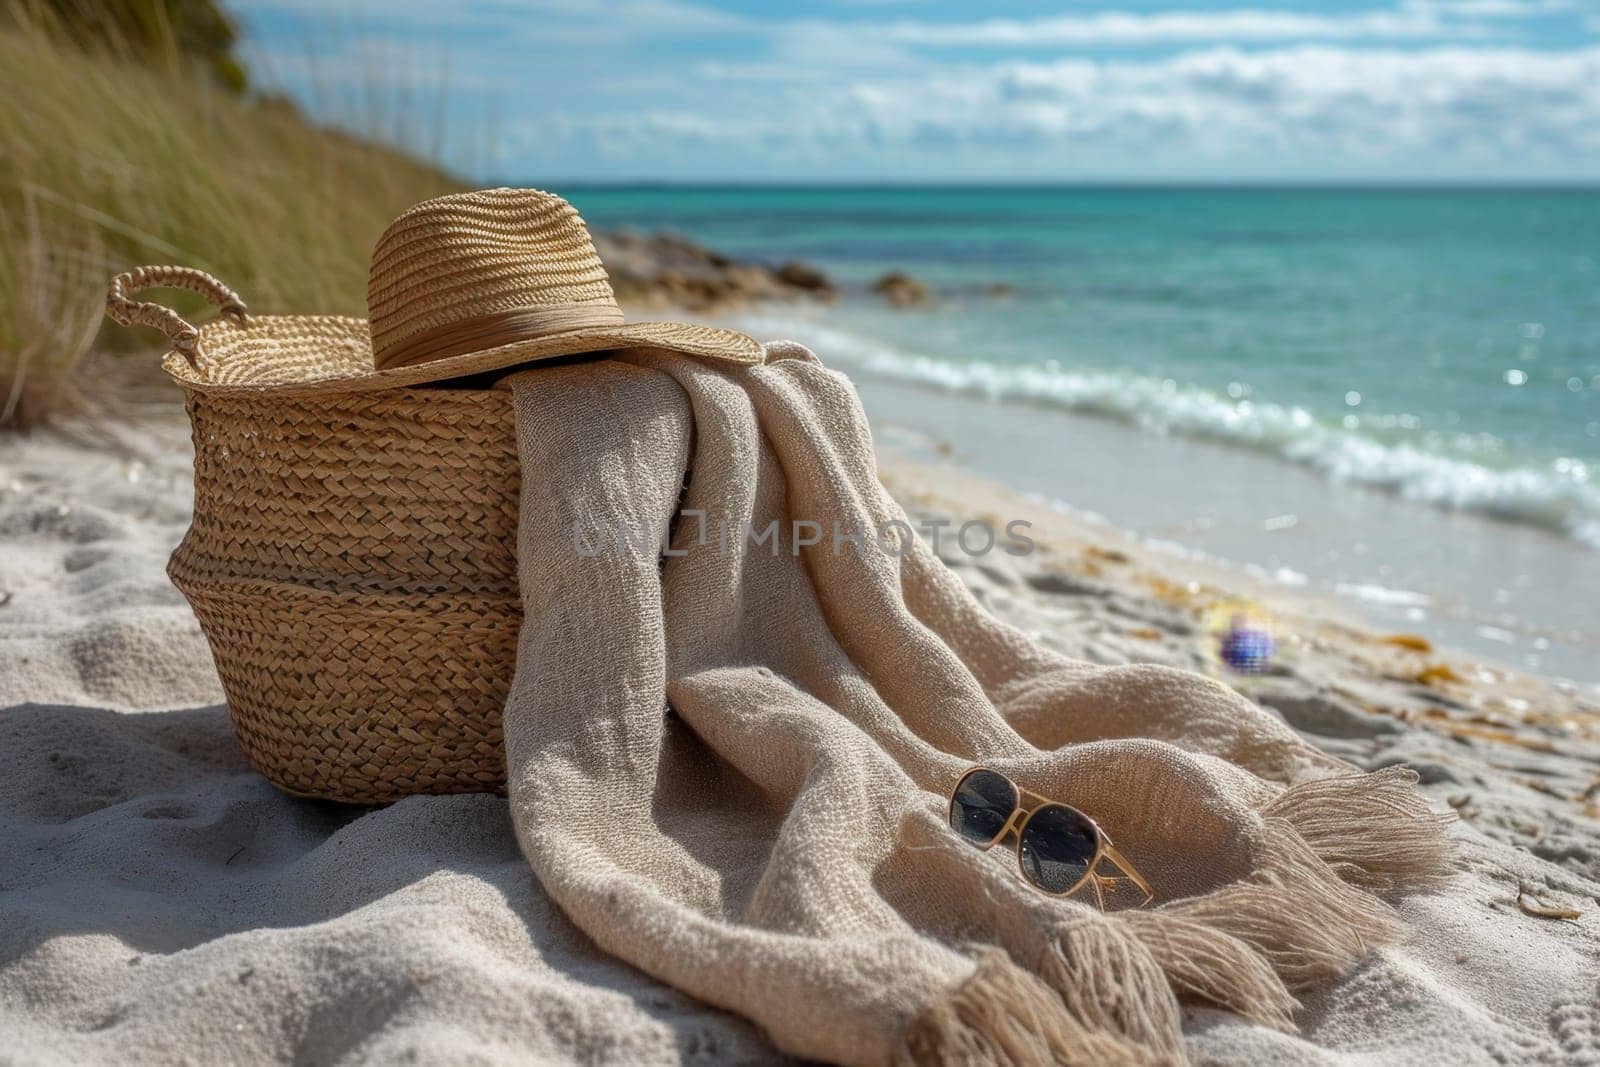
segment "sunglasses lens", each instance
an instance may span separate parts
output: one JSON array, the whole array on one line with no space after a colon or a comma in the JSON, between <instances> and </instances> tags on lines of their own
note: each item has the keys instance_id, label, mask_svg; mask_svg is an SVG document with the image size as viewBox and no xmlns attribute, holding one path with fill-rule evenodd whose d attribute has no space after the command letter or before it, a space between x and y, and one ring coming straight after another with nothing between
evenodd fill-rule
<instances>
[{"instance_id":1,"label":"sunglasses lens","mask_svg":"<svg viewBox=\"0 0 1600 1067\"><path fill-rule=\"evenodd\" d=\"M1093 824L1081 813L1060 804L1047 804L1034 811L1021 831L1019 849L1022 870L1027 879L1046 892L1057 894L1068 892L1083 879L1098 849L1098 836Z\"/></svg>"},{"instance_id":2,"label":"sunglasses lens","mask_svg":"<svg viewBox=\"0 0 1600 1067\"><path fill-rule=\"evenodd\" d=\"M957 785L950 808L950 825L961 836L977 845L987 845L997 837L1017 807L1018 797L1016 787L1005 777L995 772L979 769L967 773Z\"/></svg>"}]
</instances>

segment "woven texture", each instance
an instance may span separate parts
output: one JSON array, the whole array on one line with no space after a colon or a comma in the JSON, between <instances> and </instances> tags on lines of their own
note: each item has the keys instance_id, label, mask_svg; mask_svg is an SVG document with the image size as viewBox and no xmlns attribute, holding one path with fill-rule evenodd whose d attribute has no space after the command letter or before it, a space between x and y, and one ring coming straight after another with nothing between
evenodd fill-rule
<instances>
[{"instance_id":1,"label":"woven texture","mask_svg":"<svg viewBox=\"0 0 1600 1067\"><path fill-rule=\"evenodd\" d=\"M293 403L188 391L195 450L195 503L192 527L170 561L169 574L191 603L212 648L240 743L254 767L278 786L297 794L361 803L388 802L410 794L491 791L504 786L500 720L521 620L514 543L520 481L509 396L504 390L396 390L300 399ZM330 350L308 339L308 358Z\"/></svg>"},{"instance_id":2,"label":"woven texture","mask_svg":"<svg viewBox=\"0 0 1600 1067\"><path fill-rule=\"evenodd\" d=\"M867 420L849 383L797 345L772 344L764 366L731 369L659 352L513 375L524 486L519 529L519 578L526 620L504 719L510 803L519 841L546 891L599 946L699 999L755 1019L784 1050L805 1058L860 1064L1172 1063L1184 1057L1179 1001L1215 1004L1277 1027L1292 1028L1293 992L1347 970L1399 926L1378 892L1428 884L1446 869L1439 823L1400 767L1364 776L1314 749L1270 714L1211 678L1157 666L1105 667L1068 660L987 614L923 541L899 555L876 547L874 531L908 518L878 483ZM974 849L945 822L947 792L974 761L1093 816L1157 890L1159 907L1102 914L1090 900L1046 897L1020 881L1010 849ZM835 541L833 531L868 535L865 544ZM672 554L656 549L670 528Z\"/></svg>"},{"instance_id":3,"label":"woven texture","mask_svg":"<svg viewBox=\"0 0 1600 1067\"><path fill-rule=\"evenodd\" d=\"M271 392L271 387L359 377L371 373L370 341L367 320L340 316L251 316L246 323L218 317L198 329L198 341L191 355L176 349L165 357L162 367L188 391L227 393L232 385L242 392Z\"/></svg>"},{"instance_id":4,"label":"woven texture","mask_svg":"<svg viewBox=\"0 0 1600 1067\"><path fill-rule=\"evenodd\" d=\"M751 365L762 360L761 345L745 333L701 325L660 322L626 323L585 224L574 208L559 196L536 190L502 188L445 196L417 204L394 221L376 243L369 276L369 320L323 316L250 316L241 298L219 280L191 267L145 266L114 276L107 292L106 315L122 325L146 325L163 331L174 347L163 366L189 389L213 393L250 393L285 397L373 391L476 375L548 359L638 347L659 347L711 359ZM138 290L156 287L186 288L204 294L227 316L199 329L161 304L134 299Z\"/></svg>"},{"instance_id":5,"label":"woven texture","mask_svg":"<svg viewBox=\"0 0 1600 1067\"><path fill-rule=\"evenodd\" d=\"M421 203L399 216L378 241L372 256L368 299L375 367L388 366L387 354L422 332L465 319L518 309L575 304L616 308L616 299L586 226L576 210L560 197L507 188L449 195Z\"/></svg>"},{"instance_id":6,"label":"woven texture","mask_svg":"<svg viewBox=\"0 0 1600 1067\"><path fill-rule=\"evenodd\" d=\"M162 365L184 389L196 447L195 521L168 568L206 631L244 750L264 776L293 793L374 804L411 794L489 790L504 786L499 722L520 618L514 547L519 477L508 393L469 388L418 391L399 388L487 373L533 361L650 344L736 362L759 362L762 347L744 334L691 324L625 323L586 226L566 200L537 190L495 189L425 200L398 217L376 243L369 280L369 319L317 315L250 315L242 299L217 278L189 267L140 267L114 277L107 291L107 315L119 324L159 328L173 344ZM184 288L205 295L223 314L199 327L136 293L154 287Z\"/></svg>"},{"instance_id":7,"label":"woven texture","mask_svg":"<svg viewBox=\"0 0 1600 1067\"><path fill-rule=\"evenodd\" d=\"M166 287L187 289L204 295L224 313L242 322L248 311L239 296L210 274L192 268L170 267L141 267L113 277L108 289L106 315L121 326L146 325L166 333L177 351L192 355L200 332L171 309L164 306L134 299L132 294L145 288Z\"/></svg>"},{"instance_id":8,"label":"woven texture","mask_svg":"<svg viewBox=\"0 0 1600 1067\"><path fill-rule=\"evenodd\" d=\"M369 319L316 315L250 315L242 299L217 278L189 267L140 267L114 277L107 292L107 315L119 324L159 328L173 344L162 365L185 388L196 453L195 520L169 571L193 605L213 649L242 745L256 767L279 786L299 794L375 804L415 793L491 790L504 785L499 723L520 616L515 581L514 537L519 480L508 394L473 388L407 391L398 387L484 374L525 362L654 344L737 362L759 362L761 346L744 334L689 324L624 323L586 225L566 200L535 190L496 189L426 200L398 217L376 244L369 282ZM136 293L154 287L185 288L206 296L223 314L199 327ZM389 357L410 364L386 370L374 364Z\"/></svg>"}]
</instances>

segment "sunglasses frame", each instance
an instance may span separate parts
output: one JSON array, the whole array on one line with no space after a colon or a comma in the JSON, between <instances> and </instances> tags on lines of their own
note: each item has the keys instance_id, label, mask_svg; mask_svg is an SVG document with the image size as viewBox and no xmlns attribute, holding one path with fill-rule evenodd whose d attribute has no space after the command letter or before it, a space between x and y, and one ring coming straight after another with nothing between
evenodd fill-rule
<instances>
[{"instance_id":1,"label":"sunglasses frame","mask_svg":"<svg viewBox=\"0 0 1600 1067\"><path fill-rule=\"evenodd\" d=\"M1018 873L1022 880L1036 891L1051 897L1066 897L1075 893L1087 883L1092 884L1100 911L1105 911L1104 890L1125 881L1133 882L1146 896L1138 907L1149 905L1156 897L1155 891L1126 858L1115 847L1110 837L1095 820L1076 808L1025 789L1009 776L990 767L975 765L964 771L951 790L947 808L947 825L952 825L956 798L962 783L975 773L982 771L999 776L1011 786L1015 797L1013 809L1000 829L990 840L982 844L962 838L985 852L990 850L1010 833L1015 832ZM1065 809L1087 822L1096 834L1096 850L1082 877L1069 888L1060 892L1052 892L1034 882L1023 867L1021 845L1023 833L1034 816L1049 807ZM1126 877L1122 878L1098 874L1098 866L1106 859ZM1034 802L1031 808L1025 806L1024 801Z\"/></svg>"}]
</instances>

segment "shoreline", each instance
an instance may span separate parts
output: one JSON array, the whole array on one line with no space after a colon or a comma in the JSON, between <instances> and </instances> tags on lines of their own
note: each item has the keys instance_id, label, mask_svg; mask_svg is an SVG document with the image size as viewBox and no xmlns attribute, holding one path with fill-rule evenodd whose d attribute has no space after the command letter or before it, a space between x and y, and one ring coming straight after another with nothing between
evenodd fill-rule
<instances>
[{"instance_id":1,"label":"shoreline","mask_svg":"<svg viewBox=\"0 0 1600 1067\"><path fill-rule=\"evenodd\" d=\"M1374 627L1421 632L1438 644L1515 669L1573 682L1600 696L1600 615L1572 589L1600 588L1600 552L1541 528L1412 500L1387 490L1338 481L1269 453L1179 434L1160 434L1108 416L998 399L878 374L869 356L850 348L840 331L825 324L812 347L823 361L853 377L879 436L925 456L938 454L1023 494L1058 502L1067 513L1096 517L1198 562L1219 562L1288 590L1304 588L1348 607ZM768 338L790 334L802 339L825 318L798 308L758 307L715 320Z\"/></svg>"},{"instance_id":2,"label":"shoreline","mask_svg":"<svg viewBox=\"0 0 1600 1067\"><path fill-rule=\"evenodd\" d=\"M1592 747L1590 757L1600 762L1600 698L1572 683L1523 671L1435 643L1409 630L1381 628L1350 606L1312 590L1284 586L1223 561L1175 555L1126 530L1078 516L944 461L932 462L880 444L880 479L914 516L1030 521L1028 536L1037 542L1036 558L1017 563L994 553L977 560L958 551L940 552L947 564L998 590L1023 586L1074 601L1107 601L1114 608L1093 618L1093 632L1061 650L1094 662L1157 662L1213 674L1282 714L1296 727L1342 720L1374 728L1378 716L1417 726L1441 737L1472 737L1545 752L1574 741ZM1264 607L1276 623L1284 657L1279 668L1256 676L1222 671L1206 653L1202 622L1212 607L1246 602ZM1600 818L1600 805L1585 813Z\"/></svg>"}]
</instances>

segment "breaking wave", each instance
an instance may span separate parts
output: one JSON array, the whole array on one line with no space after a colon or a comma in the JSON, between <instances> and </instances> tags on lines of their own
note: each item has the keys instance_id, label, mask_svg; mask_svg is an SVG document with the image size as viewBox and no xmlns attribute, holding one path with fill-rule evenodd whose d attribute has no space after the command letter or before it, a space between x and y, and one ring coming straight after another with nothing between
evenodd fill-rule
<instances>
[{"instance_id":1,"label":"breaking wave","mask_svg":"<svg viewBox=\"0 0 1600 1067\"><path fill-rule=\"evenodd\" d=\"M806 321L804 334L833 362L854 374L913 383L1002 402L1025 403L1115 418L1159 434L1210 440L1272 454L1319 473L1334 482L1386 490L1413 501L1520 522L1564 534L1600 550L1600 489L1591 480L1592 468L1581 460L1562 458L1542 467L1494 468L1408 443L1388 443L1328 422L1302 407L1234 398L1167 380L1104 372L1070 370L1055 366L1012 366L983 362L960 363L907 353L874 340L814 321ZM782 336L782 320L754 318L742 322L768 336Z\"/></svg>"}]
</instances>

